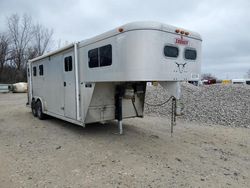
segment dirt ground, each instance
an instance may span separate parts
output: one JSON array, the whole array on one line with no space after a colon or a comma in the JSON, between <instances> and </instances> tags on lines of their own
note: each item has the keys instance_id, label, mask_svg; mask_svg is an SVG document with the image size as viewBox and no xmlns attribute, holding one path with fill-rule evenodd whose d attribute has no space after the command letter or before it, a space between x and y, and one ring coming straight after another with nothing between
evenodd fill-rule
<instances>
[{"instance_id":1,"label":"dirt ground","mask_svg":"<svg viewBox=\"0 0 250 188\"><path fill-rule=\"evenodd\" d=\"M137 118L124 121L124 135L113 134L118 131L115 122L104 125L100 124L90 125L84 128L52 118L42 121L32 116L30 109L25 107L26 99L26 94L0 94L0 188L19 187L133 187L250 187L250 129L238 128L231 128L219 126L205 126L187 122L178 121L173 137L170 136L169 119L154 117Z\"/></svg>"}]
</instances>

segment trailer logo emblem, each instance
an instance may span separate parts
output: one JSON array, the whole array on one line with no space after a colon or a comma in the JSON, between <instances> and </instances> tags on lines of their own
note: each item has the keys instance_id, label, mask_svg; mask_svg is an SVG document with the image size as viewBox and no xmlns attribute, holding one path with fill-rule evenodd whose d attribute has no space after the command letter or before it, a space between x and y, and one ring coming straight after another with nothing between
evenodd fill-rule
<instances>
[{"instance_id":1,"label":"trailer logo emblem","mask_svg":"<svg viewBox=\"0 0 250 188\"><path fill-rule=\"evenodd\" d=\"M182 38L184 37L182 35L181 38L176 38L175 41L176 44L187 45L188 45L189 41Z\"/></svg>"},{"instance_id":2,"label":"trailer logo emblem","mask_svg":"<svg viewBox=\"0 0 250 188\"><path fill-rule=\"evenodd\" d=\"M178 68L180 73L183 73L185 68L185 66L187 63L182 64L175 62Z\"/></svg>"}]
</instances>

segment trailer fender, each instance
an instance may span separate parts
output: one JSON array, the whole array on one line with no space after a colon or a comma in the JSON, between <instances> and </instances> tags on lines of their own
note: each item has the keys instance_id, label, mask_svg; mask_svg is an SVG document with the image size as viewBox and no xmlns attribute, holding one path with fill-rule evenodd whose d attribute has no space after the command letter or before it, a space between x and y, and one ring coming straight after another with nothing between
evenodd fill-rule
<instances>
[{"instance_id":1,"label":"trailer fender","mask_svg":"<svg viewBox=\"0 0 250 188\"><path fill-rule=\"evenodd\" d=\"M43 112L46 111L45 105L44 102L41 97L33 97L32 102L34 100L36 102L40 101L42 105L42 110Z\"/></svg>"}]
</instances>

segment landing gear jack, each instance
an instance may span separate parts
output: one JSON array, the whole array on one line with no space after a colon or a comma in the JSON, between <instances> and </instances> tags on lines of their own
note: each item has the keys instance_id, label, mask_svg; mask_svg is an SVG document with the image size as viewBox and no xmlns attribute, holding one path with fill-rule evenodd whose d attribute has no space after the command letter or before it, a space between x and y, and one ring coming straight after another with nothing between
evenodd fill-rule
<instances>
[{"instance_id":1,"label":"landing gear jack","mask_svg":"<svg viewBox=\"0 0 250 188\"><path fill-rule=\"evenodd\" d=\"M171 117L171 138L173 135L173 128L176 124L176 98L174 97L172 98L172 102Z\"/></svg>"},{"instance_id":2,"label":"landing gear jack","mask_svg":"<svg viewBox=\"0 0 250 188\"><path fill-rule=\"evenodd\" d=\"M116 89L116 95L115 97L116 103L115 107L116 105L116 119L118 120L118 124L119 134L122 135L123 133L122 117L122 103L123 95L123 91L122 87L119 87L119 85Z\"/></svg>"},{"instance_id":3,"label":"landing gear jack","mask_svg":"<svg viewBox=\"0 0 250 188\"><path fill-rule=\"evenodd\" d=\"M119 133L121 136L123 133L123 128L122 121L118 121Z\"/></svg>"}]
</instances>

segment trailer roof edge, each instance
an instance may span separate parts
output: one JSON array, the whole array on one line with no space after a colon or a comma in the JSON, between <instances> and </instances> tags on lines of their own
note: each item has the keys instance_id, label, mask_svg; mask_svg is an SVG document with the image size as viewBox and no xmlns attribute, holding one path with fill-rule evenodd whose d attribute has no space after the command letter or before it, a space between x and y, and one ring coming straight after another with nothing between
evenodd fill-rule
<instances>
[{"instance_id":1,"label":"trailer roof edge","mask_svg":"<svg viewBox=\"0 0 250 188\"><path fill-rule=\"evenodd\" d=\"M75 43L71 43L73 44L70 44L66 46L63 47L51 52L47 53L43 55L30 60L28 61L31 63L45 58L61 52L71 48L73 48ZM78 43L77 41L76 43Z\"/></svg>"}]
</instances>

